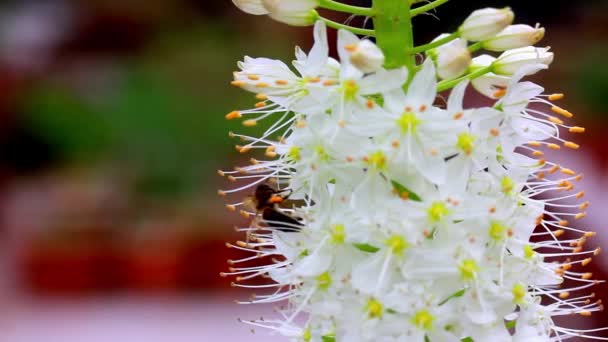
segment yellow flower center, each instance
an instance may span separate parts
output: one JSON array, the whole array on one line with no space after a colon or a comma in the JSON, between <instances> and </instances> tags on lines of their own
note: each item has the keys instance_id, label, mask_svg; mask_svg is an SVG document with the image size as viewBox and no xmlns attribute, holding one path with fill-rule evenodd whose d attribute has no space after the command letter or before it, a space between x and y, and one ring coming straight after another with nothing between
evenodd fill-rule
<instances>
[{"instance_id":1,"label":"yellow flower center","mask_svg":"<svg viewBox=\"0 0 608 342\"><path fill-rule=\"evenodd\" d=\"M409 243L402 237L397 235L394 235L387 239L386 244L390 249L393 254L400 255L409 247Z\"/></svg>"},{"instance_id":2,"label":"yellow flower center","mask_svg":"<svg viewBox=\"0 0 608 342\"><path fill-rule=\"evenodd\" d=\"M474 143L476 138L472 135L468 133L463 133L458 136L457 145L457 147L463 151L467 155L471 154L474 147Z\"/></svg>"},{"instance_id":3,"label":"yellow flower center","mask_svg":"<svg viewBox=\"0 0 608 342\"><path fill-rule=\"evenodd\" d=\"M319 289L324 290L328 289L332 282L332 278L329 272L325 272L323 273L317 277L318 287Z\"/></svg>"},{"instance_id":4,"label":"yellow flower center","mask_svg":"<svg viewBox=\"0 0 608 342\"><path fill-rule=\"evenodd\" d=\"M288 156L291 160L296 161L302 160L301 159L301 151L299 147L295 146L294 146L290 148L288 152Z\"/></svg>"},{"instance_id":5,"label":"yellow flower center","mask_svg":"<svg viewBox=\"0 0 608 342\"><path fill-rule=\"evenodd\" d=\"M490 237L494 240L499 241L505 238L508 228L499 222L495 221L494 221L490 223L489 233Z\"/></svg>"},{"instance_id":6,"label":"yellow flower center","mask_svg":"<svg viewBox=\"0 0 608 342\"><path fill-rule=\"evenodd\" d=\"M471 259L464 259L458 267L461 275L461 278L466 281L470 281L475 279L476 277L476 273L479 269L478 265L476 264L475 260Z\"/></svg>"},{"instance_id":7,"label":"yellow flower center","mask_svg":"<svg viewBox=\"0 0 608 342\"><path fill-rule=\"evenodd\" d=\"M366 311L368 315L369 318L381 318L383 314L383 304L378 301L372 298L368 300L366 307Z\"/></svg>"},{"instance_id":8,"label":"yellow flower center","mask_svg":"<svg viewBox=\"0 0 608 342\"><path fill-rule=\"evenodd\" d=\"M367 161L368 163L378 170L385 170L387 165L387 159L385 155L382 151L377 151L368 156Z\"/></svg>"},{"instance_id":9,"label":"yellow flower center","mask_svg":"<svg viewBox=\"0 0 608 342\"><path fill-rule=\"evenodd\" d=\"M416 313L412 319L412 323L418 327L418 328L426 330L431 330L433 326L434 316L430 314L427 310L421 310L417 312Z\"/></svg>"},{"instance_id":10,"label":"yellow flower center","mask_svg":"<svg viewBox=\"0 0 608 342\"><path fill-rule=\"evenodd\" d=\"M449 210L444 203L445 202L437 201L432 204L428 210L428 216L430 221L434 222L438 222L442 221L445 216L449 214Z\"/></svg>"},{"instance_id":11,"label":"yellow flower center","mask_svg":"<svg viewBox=\"0 0 608 342\"><path fill-rule=\"evenodd\" d=\"M530 260L534 257L536 253L532 247L533 246L527 245L525 245L524 248L524 257L529 260Z\"/></svg>"},{"instance_id":12,"label":"yellow flower center","mask_svg":"<svg viewBox=\"0 0 608 342\"><path fill-rule=\"evenodd\" d=\"M331 235L331 241L335 244L343 244L346 236L345 229L344 225L340 224L336 225L334 225L333 228Z\"/></svg>"},{"instance_id":13,"label":"yellow flower center","mask_svg":"<svg viewBox=\"0 0 608 342\"><path fill-rule=\"evenodd\" d=\"M358 84L353 80L349 80L344 82L343 87L344 96L346 100L353 100L356 96L358 92L359 88Z\"/></svg>"},{"instance_id":14,"label":"yellow flower center","mask_svg":"<svg viewBox=\"0 0 608 342\"><path fill-rule=\"evenodd\" d=\"M397 121L398 126L401 128L402 133L416 133L417 129L417 128L421 122L417 117L415 113L411 112L405 112L405 113L401 115L401 116Z\"/></svg>"},{"instance_id":15,"label":"yellow flower center","mask_svg":"<svg viewBox=\"0 0 608 342\"><path fill-rule=\"evenodd\" d=\"M512 289L512 293L514 297L514 303L518 304L522 304L524 301L525 296L527 292L527 290L525 286L521 284L515 284Z\"/></svg>"}]
</instances>

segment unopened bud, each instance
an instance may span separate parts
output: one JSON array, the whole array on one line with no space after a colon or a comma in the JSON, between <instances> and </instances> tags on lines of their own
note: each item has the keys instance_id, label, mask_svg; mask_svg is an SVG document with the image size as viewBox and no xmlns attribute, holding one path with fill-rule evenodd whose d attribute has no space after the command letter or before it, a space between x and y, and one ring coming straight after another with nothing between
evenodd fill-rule
<instances>
[{"instance_id":1,"label":"unopened bud","mask_svg":"<svg viewBox=\"0 0 608 342\"><path fill-rule=\"evenodd\" d=\"M512 75L525 66L542 64L547 66L551 64L553 60L554 54L549 52L549 48L538 48L529 46L521 48L505 51L493 64L493 72L500 75Z\"/></svg>"},{"instance_id":2,"label":"unopened bud","mask_svg":"<svg viewBox=\"0 0 608 342\"><path fill-rule=\"evenodd\" d=\"M350 61L353 65L361 71L365 73L369 73L374 72L382 68L385 59L384 55L380 49L372 42L368 40L361 40L354 48L352 52L351 51Z\"/></svg>"},{"instance_id":3,"label":"unopened bud","mask_svg":"<svg viewBox=\"0 0 608 342\"><path fill-rule=\"evenodd\" d=\"M545 29L538 26L534 27L527 25L519 24L509 26L492 38L483 42L483 48L490 51L504 51L533 45L539 42L544 37Z\"/></svg>"},{"instance_id":4,"label":"unopened bud","mask_svg":"<svg viewBox=\"0 0 608 342\"><path fill-rule=\"evenodd\" d=\"M474 11L462 24L459 29L462 38L471 41L479 41L486 40L493 37L513 22L514 15L510 8L508 7L501 9L491 8L487 8Z\"/></svg>"},{"instance_id":5,"label":"unopened bud","mask_svg":"<svg viewBox=\"0 0 608 342\"><path fill-rule=\"evenodd\" d=\"M269 12L269 16L275 20L294 26L308 26L313 25L318 18L318 13L314 10L319 4L318 0L261 0L264 8Z\"/></svg>"},{"instance_id":6,"label":"unopened bud","mask_svg":"<svg viewBox=\"0 0 608 342\"><path fill-rule=\"evenodd\" d=\"M471 55L468 49L466 40L459 38L430 51L429 52L437 67L437 73L440 78L445 79L453 79L463 75L468 69L471 63ZM446 34L442 34L435 39L434 41L441 39L449 35Z\"/></svg>"},{"instance_id":7,"label":"unopened bud","mask_svg":"<svg viewBox=\"0 0 608 342\"><path fill-rule=\"evenodd\" d=\"M254 15L265 15L269 13L266 9L262 3L262 0L232 0L233 3L241 10L247 13Z\"/></svg>"}]
</instances>

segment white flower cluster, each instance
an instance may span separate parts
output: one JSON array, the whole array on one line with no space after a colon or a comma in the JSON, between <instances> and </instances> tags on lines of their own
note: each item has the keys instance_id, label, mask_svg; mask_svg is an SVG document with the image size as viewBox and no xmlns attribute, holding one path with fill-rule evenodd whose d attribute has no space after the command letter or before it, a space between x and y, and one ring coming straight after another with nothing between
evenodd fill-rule
<instances>
[{"instance_id":1,"label":"white flower cluster","mask_svg":"<svg viewBox=\"0 0 608 342\"><path fill-rule=\"evenodd\" d=\"M265 291L247 303L287 303L279 312L279 318L245 321L251 325L269 328L296 341L558 341L595 332L558 327L552 319L556 316L575 314L586 316L603 308L586 290L599 282L582 269L599 250L584 251L583 246L592 233L571 228L568 221L582 218L588 202L577 202L585 193L573 191L575 182L581 179L575 172L544 159L542 150L579 147L564 137L565 133L582 133L584 128L566 125L561 118L570 118L573 114L553 104L562 94L544 95L542 86L521 79L547 67L553 57L545 49L531 48L523 33L531 29L511 25L511 10L484 9L473 13L458 30L462 39L478 41L489 51L508 49L497 59L483 54L465 68L493 68L473 81L475 88L495 101L488 107L466 108L462 101L470 82L466 79L454 86L447 100L437 96L438 79L458 77L460 73L445 70L443 61L457 59L463 43L456 40L433 51L413 76L404 68L384 70L382 53L374 43L343 30L338 33L339 61L330 57L325 26L318 22L314 29L315 44L309 54L297 49L293 70L281 61L245 57L232 84L255 93L259 101L253 109L230 112L227 119L243 118L245 127L271 117L274 121L261 137L231 133L244 141L238 151L264 150L265 160L253 159L251 165L219 173L245 185L219 192L222 196L273 183L277 194L288 194L292 205L278 205L287 195L272 197L274 220L246 207L240 212L254 220L251 227L238 229L247 232L248 239L228 246L254 254L231 262L229 275L236 276L235 286ZM260 278L272 278L272 282L253 283ZM233 211L244 203L228 204ZM541 29L533 28L535 38Z\"/></svg>"}]
</instances>

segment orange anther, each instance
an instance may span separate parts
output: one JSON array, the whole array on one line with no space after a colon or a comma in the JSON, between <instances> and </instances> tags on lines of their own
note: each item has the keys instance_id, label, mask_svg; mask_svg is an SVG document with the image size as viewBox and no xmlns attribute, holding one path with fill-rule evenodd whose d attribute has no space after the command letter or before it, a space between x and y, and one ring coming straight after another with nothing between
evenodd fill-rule
<instances>
[{"instance_id":1,"label":"orange anther","mask_svg":"<svg viewBox=\"0 0 608 342\"><path fill-rule=\"evenodd\" d=\"M561 149L561 146L558 145L553 143L549 143L548 142L547 147L554 150L558 150Z\"/></svg>"},{"instance_id":2,"label":"orange anther","mask_svg":"<svg viewBox=\"0 0 608 342\"><path fill-rule=\"evenodd\" d=\"M592 278L593 274L594 273L588 272L581 274L581 278L587 280L591 278Z\"/></svg>"},{"instance_id":3,"label":"orange anther","mask_svg":"<svg viewBox=\"0 0 608 342\"><path fill-rule=\"evenodd\" d=\"M279 79L281 80L277 80L274 82L278 85L287 85L288 83L288 81L286 80Z\"/></svg>"},{"instance_id":4,"label":"orange anther","mask_svg":"<svg viewBox=\"0 0 608 342\"><path fill-rule=\"evenodd\" d=\"M529 145L535 147L540 147L541 145L541 143L537 141L531 141L527 143Z\"/></svg>"},{"instance_id":5,"label":"orange anther","mask_svg":"<svg viewBox=\"0 0 608 342\"><path fill-rule=\"evenodd\" d=\"M592 258L587 258L581 261L581 265L584 266L588 265L590 262L591 264Z\"/></svg>"},{"instance_id":6,"label":"orange anther","mask_svg":"<svg viewBox=\"0 0 608 342\"><path fill-rule=\"evenodd\" d=\"M554 112L561 115L566 117L569 118L573 117L574 115L568 111L560 107L556 106L552 106L551 109Z\"/></svg>"},{"instance_id":7,"label":"orange anther","mask_svg":"<svg viewBox=\"0 0 608 342\"><path fill-rule=\"evenodd\" d=\"M324 86L331 86L336 84L336 81L332 80L325 80L323 83Z\"/></svg>"},{"instance_id":8,"label":"orange anther","mask_svg":"<svg viewBox=\"0 0 608 342\"><path fill-rule=\"evenodd\" d=\"M260 83L256 83L255 86L259 88L264 88L269 87L269 84L264 82L258 82Z\"/></svg>"},{"instance_id":9,"label":"orange anther","mask_svg":"<svg viewBox=\"0 0 608 342\"><path fill-rule=\"evenodd\" d=\"M585 128L583 127L576 126L569 128L569 132L574 133L583 133L585 132Z\"/></svg>"},{"instance_id":10,"label":"orange anther","mask_svg":"<svg viewBox=\"0 0 608 342\"><path fill-rule=\"evenodd\" d=\"M457 120L461 119L464 115L464 113L462 112L456 112L458 113L454 114L453 118L456 120Z\"/></svg>"},{"instance_id":11,"label":"orange anther","mask_svg":"<svg viewBox=\"0 0 608 342\"><path fill-rule=\"evenodd\" d=\"M231 85L238 87L241 87L245 85L246 83L244 81L236 80L234 81L233 82L232 80Z\"/></svg>"},{"instance_id":12,"label":"orange anther","mask_svg":"<svg viewBox=\"0 0 608 342\"><path fill-rule=\"evenodd\" d=\"M373 100L369 99L368 99L366 103L366 107L369 109L373 109L375 106L375 102Z\"/></svg>"},{"instance_id":13,"label":"orange anther","mask_svg":"<svg viewBox=\"0 0 608 342\"><path fill-rule=\"evenodd\" d=\"M559 294L559 298L562 299L566 299L570 296L570 292L565 291L567 292L562 292Z\"/></svg>"},{"instance_id":14,"label":"orange anther","mask_svg":"<svg viewBox=\"0 0 608 342\"><path fill-rule=\"evenodd\" d=\"M492 136L498 136L499 134L500 133L498 128L491 128L490 131L489 131Z\"/></svg>"},{"instance_id":15,"label":"orange anther","mask_svg":"<svg viewBox=\"0 0 608 342\"><path fill-rule=\"evenodd\" d=\"M548 96L548 98L550 101L554 101L562 99L565 95L562 93L556 93Z\"/></svg>"},{"instance_id":16,"label":"orange anther","mask_svg":"<svg viewBox=\"0 0 608 342\"><path fill-rule=\"evenodd\" d=\"M257 102L255 105L255 108L260 108L266 106L266 102L264 101L259 101L261 102Z\"/></svg>"},{"instance_id":17,"label":"orange anther","mask_svg":"<svg viewBox=\"0 0 608 342\"><path fill-rule=\"evenodd\" d=\"M227 120L231 120L237 118L241 118L242 116L242 114L238 111L233 111L225 115L225 117Z\"/></svg>"},{"instance_id":18,"label":"orange anther","mask_svg":"<svg viewBox=\"0 0 608 342\"><path fill-rule=\"evenodd\" d=\"M542 156L545 154L541 151L536 150L532 152L532 155L538 157Z\"/></svg>"},{"instance_id":19,"label":"orange anther","mask_svg":"<svg viewBox=\"0 0 608 342\"><path fill-rule=\"evenodd\" d=\"M264 101L268 100L268 96L266 94L260 93L255 96L257 100Z\"/></svg>"},{"instance_id":20,"label":"orange anther","mask_svg":"<svg viewBox=\"0 0 608 342\"><path fill-rule=\"evenodd\" d=\"M578 149L580 146L578 144L568 141L567 141L563 143L564 146L572 149Z\"/></svg>"},{"instance_id":21,"label":"orange anther","mask_svg":"<svg viewBox=\"0 0 608 342\"><path fill-rule=\"evenodd\" d=\"M548 119L550 122L560 125L563 125L564 122L562 120L555 117L550 116Z\"/></svg>"},{"instance_id":22,"label":"orange anther","mask_svg":"<svg viewBox=\"0 0 608 342\"><path fill-rule=\"evenodd\" d=\"M596 234L596 232L591 231L589 232L585 232L584 235L586 237L594 237Z\"/></svg>"},{"instance_id":23,"label":"orange anther","mask_svg":"<svg viewBox=\"0 0 608 342\"><path fill-rule=\"evenodd\" d=\"M346 51L351 52L351 53L356 51L357 50L357 46L354 44L347 44L349 45L345 45L344 48Z\"/></svg>"},{"instance_id":24,"label":"orange anther","mask_svg":"<svg viewBox=\"0 0 608 342\"><path fill-rule=\"evenodd\" d=\"M580 212L582 213L578 213L575 215L575 219L578 220L584 218L586 216L586 212Z\"/></svg>"},{"instance_id":25,"label":"orange anther","mask_svg":"<svg viewBox=\"0 0 608 342\"><path fill-rule=\"evenodd\" d=\"M257 81L261 78L257 75L252 74L247 76L249 80L256 81Z\"/></svg>"},{"instance_id":26,"label":"orange anther","mask_svg":"<svg viewBox=\"0 0 608 342\"><path fill-rule=\"evenodd\" d=\"M566 168L562 168L561 171L564 174L568 175L572 175L572 176L576 174L573 170Z\"/></svg>"},{"instance_id":27,"label":"orange anther","mask_svg":"<svg viewBox=\"0 0 608 342\"><path fill-rule=\"evenodd\" d=\"M560 220L558 223L559 226L567 227L569 224L570 223L566 220Z\"/></svg>"},{"instance_id":28,"label":"orange anther","mask_svg":"<svg viewBox=\"0 0 608 342\"><path fill-rule=\"evenodd\" d=\"M585 192L583 191L579 191L581 192L577 193L575 197L578 199L579 199L585 196Z\"/></svg>"},{"instance_id":29,"label":"orange anther","mask_svg":"<svg viewBox=\"0 0 608 342\"><path fill-rule=\"evenodd\" d=\"M257 125L257 121L254 119L248 119L250 120L246 120L242 122L243 125L247 127L252 127Z\"/></svg>"},{"instance_id":30,"label":"orange anther","mask_svg":"<svg viewBox=\"0 0 608 342\"><path fill-rule=\"evenodd\" d=\"M506 89L499 89L493 93L493 97L498 98L499 98L503 97L506 93Z\"/></svg>"}]
</instances>

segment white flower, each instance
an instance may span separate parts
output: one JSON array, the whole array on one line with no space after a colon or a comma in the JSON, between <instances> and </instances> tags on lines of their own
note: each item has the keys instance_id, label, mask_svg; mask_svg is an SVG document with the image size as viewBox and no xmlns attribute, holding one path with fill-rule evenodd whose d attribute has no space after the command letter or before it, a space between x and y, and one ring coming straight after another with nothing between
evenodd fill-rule
<instances>
[{"instance_id":1,"label":"white flower","mask_svg":"<svg viewBox=\"0 0 608 342\"><path fill-rule=\"evenodd\" d=\"M488 8L477 10L471 13L459 28L459 31L462 38L471 41L481 41L491 38L511 24L515 16L509 7L501 9Z\"/></svg>"},{"instance_id":2,"label":"white flower","mask_svg":"<svg viewBox=\"0 0 608 342\"><path fill-rule=\"evenodd\" d=\"M324 24L316 23L313 48L308 54L297 48L293 69L282 62L261 58L245 58L235 76L236 85L257 93L258 102L254 109L232 112L227 118L245 117L245 127L262 120L274 120L260 136L230 133L239 140L239 152L260 151L247 165L219 173L240 186L218 192L224 196L253 190L262 183L277 189L268 200L260 194L226 205L252 220L249 226L239 228L248 238L228 246L251 254L230 262L229 271L223 274L237 277L232 286L255 289L258 294L245 303L282 303L275 317L243 321L256 327L267 328L294 341L400 342L449 341L558 341L580 336L596 337L598 330L579 330L561 327L553 320L557 316L577 314L587 316L602 309L601 303L582 291L597 284L583 269L600 250L584 250L587 239L594 235L571 227L570 222L584 217L588 202L581 201L585 192L574 190L582 176L545 158L546 149L579 148L567 135L585 132L583 128L565 123L574 114L554 104L563 94L545 95L543 87L524 78L548 67L554 55L544 48L525 47L506 51L498 59L484 54L471 60L464 39L481 39L495 47L523 44L523 38L508 37L509 33L531 31L514 26L504 29L513 18L509 9L475 11L460 29L463 37L429 52L409 80L407 68L387 70L381 67L385 55L372 43L342 29L338 34L338 60L330 58ZM447 98L437 95L438 78L453 79L460 76L465 68L479 76L456 84ZM487 97L487 105L471 106L464 100L470 85ZM281 3L291 11L298 2L292 0Z\"/></svg>"},{"instance_id":3,"label":"white flower","mask_svg":"<svg viewBox=\"0 0 608 342\"><path fill-rule=\"evenodd\" d=\"M437 75L443 79L453 79L462 76L468 69L471 62L471 55L468 49L466 40L458 38L429 52L436 64L437 68ZM435 39L434 41L441 39L449 35L446 34L442 34Z\"/></svg>"},{"instance_id":4,"label":"white flower","mask_svg":"<svg viewBox=\"0 0 608 342\"><path fill-rule=\"evenodd\" d=\"M268 12L270 17L280 22L296 26L308 26L314 24L318 17L318 15L314 9L319 5L317 0L261 0L264 7Z\"/></svg>"},{"instance_id":5,"label":"white flower","mask_svg":"<svg viewBox=\"0 0 608 342\"><path fill-rule=\"evenodd\" d=\"M247 13L255 15L265 15L269 13L267 9L263 6L262 0L232 0L235 5L241 10Z\"/></svg>"},{"instance_id":6,"label":"white flower","mask_svg":"<svg viewBox=\"0 0 608 342\"><path fill-rule=\"evenodd\" d=\"M538 48L530 46L511 50L503 52L493 64L493 72L500 75L512 75L524 67L528 65L540 64L549 65L552 63L554 55L552 52L549 52L549 48Z\"/></svg>"},{"instance_id":7,"label":"white flower","mask_svg":"<svg viewBox=\"0 0 608 342\"><path fill-rule=\"evenodd\" d=\"M502 51L519 48L530 46L536 44L544 37L545 29L538 26L534 27L527 25L520 24L516 25L511 25L500 32L494 37L483 42L483 48L490 51Z\"/></svg>"},{"instance_id":8,"label":"white flower","mask_svg":"<svg viewBox=\"0 0 608 342\"><path fill-rule=\"evenodd\" d=\"M360 70L366 73L369 73L377 71L381 69L385 59L384 55L382 52L375 44L368 40L361 40L357 45L350 47L351 53L350 62L356 67Z\"/></svg>"}]
</instances>

